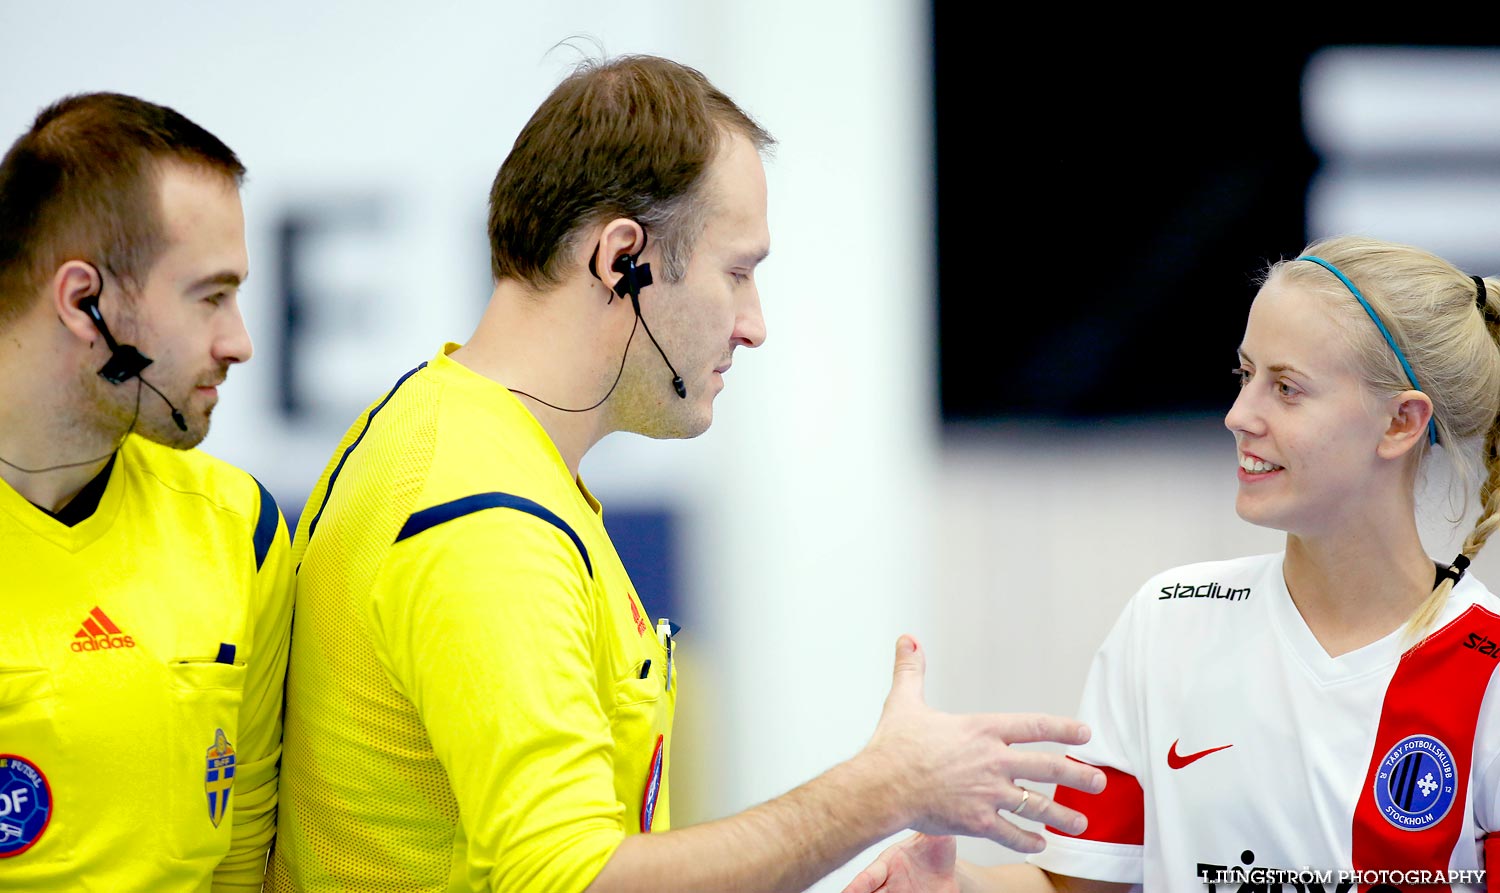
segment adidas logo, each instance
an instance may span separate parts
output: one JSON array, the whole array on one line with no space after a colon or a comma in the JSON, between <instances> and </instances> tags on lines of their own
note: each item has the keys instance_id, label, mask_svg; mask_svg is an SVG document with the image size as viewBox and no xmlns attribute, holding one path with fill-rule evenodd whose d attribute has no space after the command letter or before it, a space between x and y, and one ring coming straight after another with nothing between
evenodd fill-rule
<instances>
[{"instance_id":1,"label":"adidas logo","mask_svg":"<svg viewBox=\"0 0 1500 893\"><path fill-rule=\"evenodd\" d=\"M132 648L136 645L132 637L124 634L98 606L91 610L80 628L76 633L70 649L75 652L87 652L120 648Z\"/></svg>"}]
</instances>

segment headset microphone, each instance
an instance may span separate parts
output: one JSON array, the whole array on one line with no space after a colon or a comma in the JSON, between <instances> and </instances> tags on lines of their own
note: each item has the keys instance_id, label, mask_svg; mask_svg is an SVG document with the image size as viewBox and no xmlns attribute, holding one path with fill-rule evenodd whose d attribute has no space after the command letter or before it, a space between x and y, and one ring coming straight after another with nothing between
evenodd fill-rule
<instances>
[{"instance_id":1,"label":"headset microphone","mask_svg":"<svg viewBox=\"0 0 1500 893\"><path fill-rule=\"evenodd\" d=\"M98 373L101 377L117 386L134 377L164 401L170 410L173 421L181 431L187 432L188 428L184 417L171 401L157 388L139 374L154 361L143 355L134 345L118 344L110 333L99 309L99 293L83 298L79 305L87 314L95 327L99 331L112 355Z\"/></svg>"},{"instance_id":2,"label":"headset microphone","mask_svg":"<svg viewBox=\"0 0 1500 893\"><path fill-rule=\"evenodd\" d=\"M566 412L587 412L597 408L609 398L622 377L626 359L637 327L644 328L648 336L672 374L672 387L679 397L686 400L687 394L685 384L650 331L641 314L639 303L639 291L653 282L650 264L636 264L640 251L633 255L622 255L612 265L613 271L621 273L621 278L614 284L610 302L616 294L623 299L627 296L631 299L636 321L626 345L615 381L603 397L593 405L582 408L563 407L543 400L527 392L514 388L507 388L512 392L529 398L551 408ZM590 256L588 263L588 271L603 282L596 269L594 258Z\"/></svg>"},{"instance_id":3,"label":"headset microphone","mask_svg":"<svg viewBox=\"0 0 1500 893\"><path fill-rule=\"evenodd\" d=\"M628 295L631 300L635 315L672 374L672 385L679 398L687 398L686 389L683 381L652 334L641 313L639 302L640 289L652 284L653 280L649 264L636 265L638 255L623 255L614 262L612 270L623 274L613 287L614 292L622 298Z\"/></svg>"}]
</instances>

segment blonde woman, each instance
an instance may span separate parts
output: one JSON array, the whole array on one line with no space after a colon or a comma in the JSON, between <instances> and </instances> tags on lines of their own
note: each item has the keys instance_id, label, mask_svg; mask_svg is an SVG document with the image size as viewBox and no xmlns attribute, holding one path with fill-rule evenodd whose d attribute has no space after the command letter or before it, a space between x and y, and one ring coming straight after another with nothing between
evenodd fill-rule
<instances>
[{"instance_id":1,"label":"blonde woman","mask_svg":"<svg viewBox=\"0 0 1500 893\"><path fill-rule=\"evenodd\" d=\"M1048 828L1029 864L989 867L955 863L952 839L918 835L890 849L851 883L845 893L1055 890L1500 890L1500 628L1500 600L1465 569L1500 524L1500 346L1500 289L1421 249L1362 238L1340 237L1314 243L1301 256L1271 265L1250 310L1236 370L1241 390L1225 420L1238 450L1236 513L1251 523L1286 531L1283 552L1174 568L1148 581L1130 602L1093 661L1079 716L1095 735L1070 755L1106 771L1109 786L1098 796L1058 789L1060 803L1086 813L1090 826L1076 838ZM1415 496L1423 462L1440 454L1453 462L1468 494L1477 483L1479 518L1451 560L1433 561L1419 539ZM1018 787L1011 812L1044 820L1051 798Z\"/></svg>"}]
</instances>

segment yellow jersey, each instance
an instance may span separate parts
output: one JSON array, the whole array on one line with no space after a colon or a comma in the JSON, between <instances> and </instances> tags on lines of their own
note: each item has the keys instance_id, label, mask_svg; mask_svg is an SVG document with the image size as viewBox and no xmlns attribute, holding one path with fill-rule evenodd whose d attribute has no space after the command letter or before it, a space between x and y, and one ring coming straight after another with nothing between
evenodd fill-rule
<instances>
[{"instance_id":1,"label":"yellow jersey","mask_svg":"<svg viewBox=\"0 0 1500 893\"><path fill-rule=\"evenodd\" d=\"M96 891L259 891L275 823L283 687L292 607L292 576L287 529L273 498L251 476L201 452L174 450L131 435L118 450L94 512L70 528L0 481L0 744L0 890L33 893Z\"/></svg>"},{"instance_id":2,"label":"yellow jersey","mask_svg":"<svg viewBox=\"0 0 1500 893\"><path fill-rule=\"evenodd\" d=\"M669 623L650 623L603 526L601 506L571 473L542 426L506 388L449 358L450 345L410 373L350 427L312 493L293 542L299 589L289 675L281 808L269 888L273 891L581 891L591 883L625 835L669 827L667 770L676 686Z\"/></svg>"}]
</instances>

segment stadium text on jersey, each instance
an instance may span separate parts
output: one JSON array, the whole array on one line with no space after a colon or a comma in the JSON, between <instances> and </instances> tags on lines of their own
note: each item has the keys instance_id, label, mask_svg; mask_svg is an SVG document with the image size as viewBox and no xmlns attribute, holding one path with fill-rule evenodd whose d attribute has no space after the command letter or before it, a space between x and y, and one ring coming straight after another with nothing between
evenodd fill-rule
<instances>
[{"instance_id":1,"label":"stadium text on jersey","mask_svg":"<svg viewBox=\"0 0 1500 893\"><path fill-rule=\"evenodd\" d=\"M1161 595L1158 600L1196 598L1207 598L1237 601L1249 599L1251 592L1250 587L1236 588L1226 588L1218 582L1194 585L1173 584L1160 588Z\"/></svg>"},{"instance_id":2,"label":"stadium text on jersey","mask_svg":"<svg viewBox=\"0 0 1500 893\"><path fill-rule=\"evenodd\" d=\"M1470 632L1464 644L1465 648L1477 650L1480 654L1487 655L1493 659L1500 660L1500 645L1480 633Z\"/></svg>"}]
</instances>

